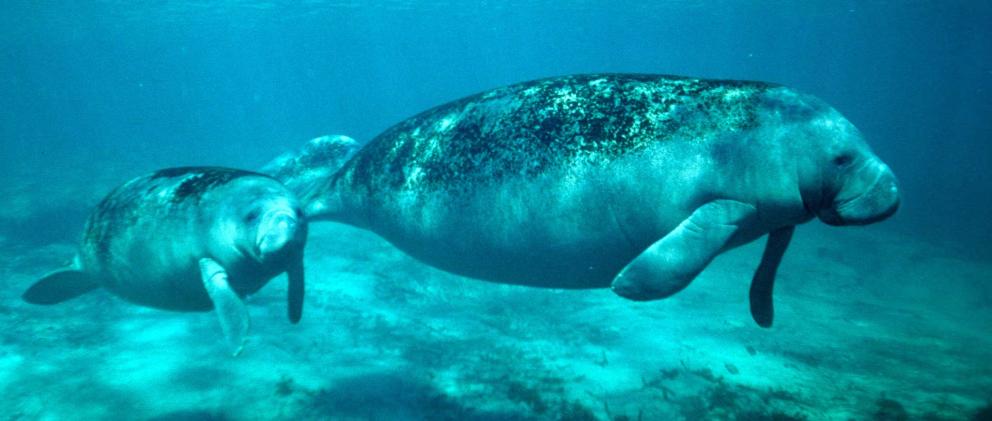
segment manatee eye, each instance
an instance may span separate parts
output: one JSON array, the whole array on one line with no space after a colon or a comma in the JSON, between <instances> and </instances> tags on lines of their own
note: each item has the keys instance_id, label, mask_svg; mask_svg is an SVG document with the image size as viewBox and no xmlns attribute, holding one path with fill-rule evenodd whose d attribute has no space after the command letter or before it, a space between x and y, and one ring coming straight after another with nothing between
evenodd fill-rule
<instances>
[{"instance_id":1,"label":"manatee eye","mask_svg":"<svg viewBox=\"0 0 992 421\"><path fill-rule=\"evenodd\" d=\"M261 210L259 209L254 209L248 213L244 216L244 221L249 224L253 223L258 219L261 214Z\"/></svg>"},{"instance_id":2,"label":"manatee eye","mask_svg":"<svg viewBox=\"0 0 992 421\"><path fill-rule=\"evenodd\" d=\"M845 153L837 156L833 160L833 162L836 166L841 167L845 166L853 162L854 157L850 154Z\"/></svg>"}]
</instances>

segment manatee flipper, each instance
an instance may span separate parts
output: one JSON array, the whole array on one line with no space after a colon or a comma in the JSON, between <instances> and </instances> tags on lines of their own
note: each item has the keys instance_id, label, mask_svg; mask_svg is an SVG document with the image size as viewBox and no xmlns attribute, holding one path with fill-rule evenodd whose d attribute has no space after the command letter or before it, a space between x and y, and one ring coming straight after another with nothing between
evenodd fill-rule
<instances>
[{"instance_id":1,"label":"manatee flipper","mask_svg":"<svg viewBox=\"0 0 992 421\"><path fill-rule=\"evenodd\" d=\"M755 215L756 209L749 204L731 200L715 200L699 207L691 215L665 236L650 246L622 269L612 282L612 288L615 293L631 300L642 301L665 298L683 289L721 252L741 224L745 223Z\"/></svg>"},{"instance_id":2,"label":"manatee flipper","mask_svg":"<svg viewBox=\"0 0 992 421\"><path fill-rule=\"evenodd\" d=\"M753 277L749 294L750 308L753 319L759 326L767 328L772 325L774 314L772 296L776 272L784 254L791 240L795 226L787 226L771 232L768 237L761 261Z\"/></svg>"},{"instance_id":3,"label":"manatee flipper","mask_svg":"<svg viewBox=\"0 0 992 421\"><path fill-rule=\"evenodd\" d=\"M200 258L199 263L202 281L209 296L214 305L214 309L219 318L222 330L233 350L232 355L237 356L243 349L250 323L246 306L234 290L229 286L227 274L223 267L214 260L207 258Z\"/></svg>"},{"instance_id":4,"label":"manatee flipper","mask_svg":"<svg viewBox=\"0 0 992 421\"><path fill-rule=\"evenodd\" d=\"M299 322L302 316L305 286L304 277L304 267L301 252L301 256L293 263L291 263L287 271L288 283L288 316L291 323L295 324Z\"/></svg>"},{"instance_id":5,"label":"manatee flipper","mask_svg":"<svg viewBox=\"0 0 992 421\"><path fill-rule=\"evenodd\" d=\"M64 269L50 273L39 280L26 290L22 295L22 299L30 304L48 305L60 303L79 296L99 288L99 284L87 273L74 269Z\"/></svg>"}]
</instances>

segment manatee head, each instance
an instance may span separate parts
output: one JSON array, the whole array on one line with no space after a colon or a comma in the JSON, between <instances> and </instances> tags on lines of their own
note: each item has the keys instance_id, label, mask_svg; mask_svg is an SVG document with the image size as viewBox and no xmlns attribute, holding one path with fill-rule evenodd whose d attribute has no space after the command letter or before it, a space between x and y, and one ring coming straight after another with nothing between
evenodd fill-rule
<instances>
[{"instance_id":1,"label":"manatee head","mask_svg":"<svg viewBox=\"0 0 992 421\"><path fill-rule=\"evenodd\" d=\"M219 191L223 196L223 202L213 230L215 242L222 247L231 258L246 257L259 263L268 265L283 263L301 253L307 237L307 225L299 203L294 194L276 180L261 175L236 179Z\"/></svg>"},{"instance_id":2,"label":"manatee head","mask_svg":"<svg viewBox=\"0 0 992 421\"><path fill-rule=\"evenodd\" d=\"M899 192L895 176L889 167L868 150L867 153L852 153L840 152L829 162L835 167L827 183L829 202L818 210L817 215L824 222L831 225L864 225L884 220L895 213L900 203Z\"/></svg>"},{"instance_id":3,"label":"manatee head","mask_svg":"<svg viewBox=\"0 0 992 421\"><path fill-rule=\"evenodd\" d=\"M859 131L849 121L833 108L816 98L808 95L798 94L783 88L769 92L774 99L771 103L786 129L782 141L790 144L795 160L803 203L808 212L830 225L864 225L884 220L895 213L900 203L899 191L896 178L891 170L870 148Z\"/></svg>"}]
</instances>

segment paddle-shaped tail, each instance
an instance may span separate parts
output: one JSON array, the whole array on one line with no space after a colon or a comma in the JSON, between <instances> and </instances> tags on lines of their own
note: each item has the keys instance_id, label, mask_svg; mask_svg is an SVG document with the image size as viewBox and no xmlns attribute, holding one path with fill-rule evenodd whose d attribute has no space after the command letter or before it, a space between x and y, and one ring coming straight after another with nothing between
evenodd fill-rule
<instances>
[{"instance_id":1,"label":"paddle-shaped tail","mask_svg":"<svg viewBox=\"0 0 992 421\"><path fill-rule=\"evenodd\" d=\"M63 302L79 296L99 288L98 282L85 272L72 268L55 271L48 274L28 288L22 295L22 299L28 303L42 305L50 305Z\"/></svg>"},{"instance_id":2,"label":"paddle-shaped tail","mask_svg":"<svg viewBox=\"0 0 992 421\"><path fill-rule=\"evenodd\" d=\"M324 213L327 207L333 207L334 203L327 203L332 195L328 190L334 174L363 146L357 141L347 136L339 135L329 135L311 139L300 151L285 153L264 166L260 171L279 180L298 196L304 206L304 211L307 216Z\"/></svg>"}]
</instances>

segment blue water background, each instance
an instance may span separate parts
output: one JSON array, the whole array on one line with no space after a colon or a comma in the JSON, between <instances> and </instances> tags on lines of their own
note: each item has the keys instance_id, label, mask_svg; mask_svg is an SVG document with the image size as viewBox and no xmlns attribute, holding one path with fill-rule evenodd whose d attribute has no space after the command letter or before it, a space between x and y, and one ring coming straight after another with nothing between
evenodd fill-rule
<instances>
[{"instance_id":1,"label":"blue water background","mask_svg":"<svg viewBox=\"0 0 992 421\"><path fill-rule=\"evenodd\" d=\"M862 130L875 150L899 175L904 193L902 211L883 227L906 231L982 258L992 257L992 171L992 1L556 1L120 2L7 1L0 11L0 183L40 182L57 186L70 173L77 177L113 168L120 181L164 166L214 164L252 168L316 135L338 133L366 140L392 124L425 109L485 89L524 80L578 72L644 72L774 81L820 96L843 113ZM46 224L0 215L7 237L69 242L78 234L85 211L68 198L53 194L51 202L70 201L63 210L56 203L35 212Z\"/></svg>"}]
</instances>

